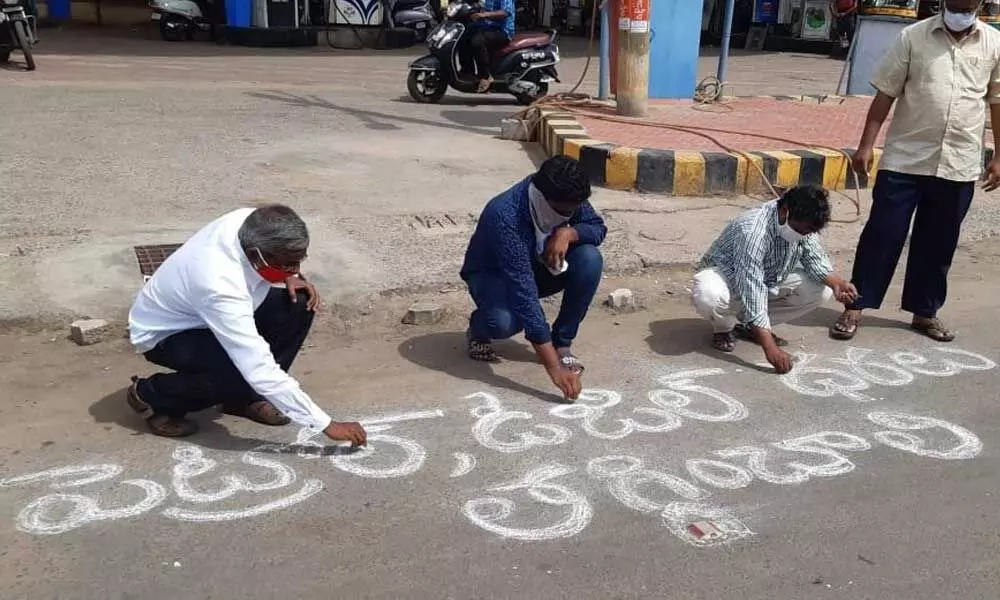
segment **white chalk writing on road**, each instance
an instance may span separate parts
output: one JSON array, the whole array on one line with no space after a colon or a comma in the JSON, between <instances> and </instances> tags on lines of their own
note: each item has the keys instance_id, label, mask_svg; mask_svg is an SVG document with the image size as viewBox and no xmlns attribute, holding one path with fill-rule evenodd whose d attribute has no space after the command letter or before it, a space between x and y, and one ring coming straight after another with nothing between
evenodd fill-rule
<instances>
[{"instance_id":1,"label":"white chalk writing on road","mask_svg":"<svg viewBox=\"0 0 1000 600\"><path fill-rule=\"evenodd\" d=\"M529 468L516 481L468 491L460 511L475 526L500 537L525 541L555 540L580 534L595 518L587 482L597 482L624 507L646 515L658 515L665 530L693 546L707 547L753 536L742 516L718 503L716 496L733 494L757 482L785 487L848 474L857 467L848 454L873 450L875 444L925 458L948 461L973 459L981 454L984 445L971 430L936 417L882 409L864 415L873 432L820 431L770 443L731 446L683 462L683 476L648 466L644 458L621 452L589 459L583 469L552 461ZM392 430L446 416L443 410L423 410L363 419L370 446L359 450L323 443L309 429L298 430L295 442L268 444L220 462L193 444L180 444L172 451L175 462L169 487L148 479L120 480L112 494L108 486L126 471L118 464L73 465L0 479L0 489L46 485L55 492L28 502L15 518L17 529L41 535L62 534L92 523L137 517L155 510L167 518L196 522L231 521L287 509L323 491L324 483L315 477L299 482L296 471L273 455L313 460L325 457L337 472L372 479L406 478L422 471L430 456L423 444ZM747 407L730 393L705 385L704 379L728 374L721 368L680 370L657 378L658 387L647 394L648 405L631 406L627 416L612 414L627 409L621 392L605 389L587 389L576 404L558 406L544 412L551 418L577 422L587 436L617 443L634 434L665 435L691 422L732 423L747 419ZM875 386L899 387L912 383L917 376L944 377L996 368L996 362L975 353L955 348L932 348L932 359L912 351L890 353L881 358L866 349L848 347L843 357L829 358L805 354L793 373L779 378L787 387L808 397L844 397L859 403L875 400L864 392ZM473 403L471 437L480 446L506 456L565 444L574 436L571 427L540 421L528 410L504 408L512 405L493 393L479 392L465 397ZM457 480L473 473L482 462L469 452L453 452L448 477ZM247 505L240 508L216 506L221 503Z\"/></svg>"}]
</instances>

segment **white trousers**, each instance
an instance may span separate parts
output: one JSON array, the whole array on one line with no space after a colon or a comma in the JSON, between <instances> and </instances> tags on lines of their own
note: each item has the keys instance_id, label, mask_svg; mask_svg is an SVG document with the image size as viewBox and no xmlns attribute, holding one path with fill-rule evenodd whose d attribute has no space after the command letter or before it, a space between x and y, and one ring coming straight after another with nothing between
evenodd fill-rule
<instances>
[{"instance_id":1,"label":"white trousers","mask_svg":"<svg viewBox=\"0 0 1000 600\"><path fill-rule=\"evenodd\" d=\"M713 267L698 272L694 277L692 288L692 300L697 314L711 322L715 333L731 332L737 324L743 321L744 308L741 300L733 295L726 280L718 269ZM768 314L772 325L792 321L813 311L832 298L833 294L830 288L809 278L803 270L793 270L787 278L768 290Z\"/></svg>"}]
</instances>

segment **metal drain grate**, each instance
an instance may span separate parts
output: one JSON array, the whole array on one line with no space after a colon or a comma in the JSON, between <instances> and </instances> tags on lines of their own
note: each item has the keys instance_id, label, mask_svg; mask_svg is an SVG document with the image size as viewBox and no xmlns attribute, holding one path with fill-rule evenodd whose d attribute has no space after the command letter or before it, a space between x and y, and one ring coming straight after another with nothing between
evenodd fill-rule
<instances>
[{"instance_id":1,"label":"metal drain grate","mask_svg":"<svg viewBox=\"0 0 1000 600\"><path fill-rule=\"evenodd\" d=\"M148 280L162 263L183 244L163 244L157 245L136 246L134 249L139 266L140 272L144 280Z\"/></svg>"}]
</instances>

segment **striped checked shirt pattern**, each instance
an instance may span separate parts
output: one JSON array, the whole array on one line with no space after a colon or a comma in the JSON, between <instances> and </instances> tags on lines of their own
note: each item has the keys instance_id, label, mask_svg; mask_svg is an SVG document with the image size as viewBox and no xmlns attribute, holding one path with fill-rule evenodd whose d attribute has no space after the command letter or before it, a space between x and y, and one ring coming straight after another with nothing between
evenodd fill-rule
<instances>
[{"instance_id":1,"label":"striped checked shirt pattern","mask_svg":"<svg viewBox=\"0 0 1000 600\"><path fill-rule=\"evenodd\" d=\"M730 289L743 303L745 313L740 317L743 323L770 330L768 311L768 290L786 278L793 269L802 268L809 277L823 283L832 270L832 265L816 234L807 235L793 245L779 235L777 200L745 212L729 223L701 260L699 269L714 267L719 269L728 282Z\"/></svg>"}]
</instances>

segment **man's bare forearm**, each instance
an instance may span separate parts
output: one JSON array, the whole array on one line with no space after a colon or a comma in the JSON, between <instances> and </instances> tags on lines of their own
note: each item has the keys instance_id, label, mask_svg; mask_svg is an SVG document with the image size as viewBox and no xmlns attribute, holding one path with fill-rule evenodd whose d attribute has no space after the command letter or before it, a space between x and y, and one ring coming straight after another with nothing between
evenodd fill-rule
<instances>
[{"instance_id":1,"label":"man's bare forearm","mask_svg":"<svg viewBox=\"0 0 1000 600\"><path fill-rule=\"evenodd\" d=\"M543 366L548 370L554 369L560 367L560 359L552 343L550 341L543 344L532 344Z\"/></svg>"},{"instance_id":2,"label":"man's bare forearm","mask_svg":"<svg viewBox=\"0 0 1000 600\"><path fill-rule=\"evenodd\" d=\"M873 148L883 125L895 101L895 99L879 91L871 104L868 111L863 132L859 146L863 148Z\"/></svg>"},{"instance_id":3,"label":"man's bare forearm","mask_svg":"<svg viewBox=\"0 0 1000 600\"><path fill-rule=\"evenodd\" d=\"M994 158L998 157L997 152L1000 152L1000 104L990 104L990 108L991 128L993 132L994 146Z\"/></svg>"}]
</instances>

